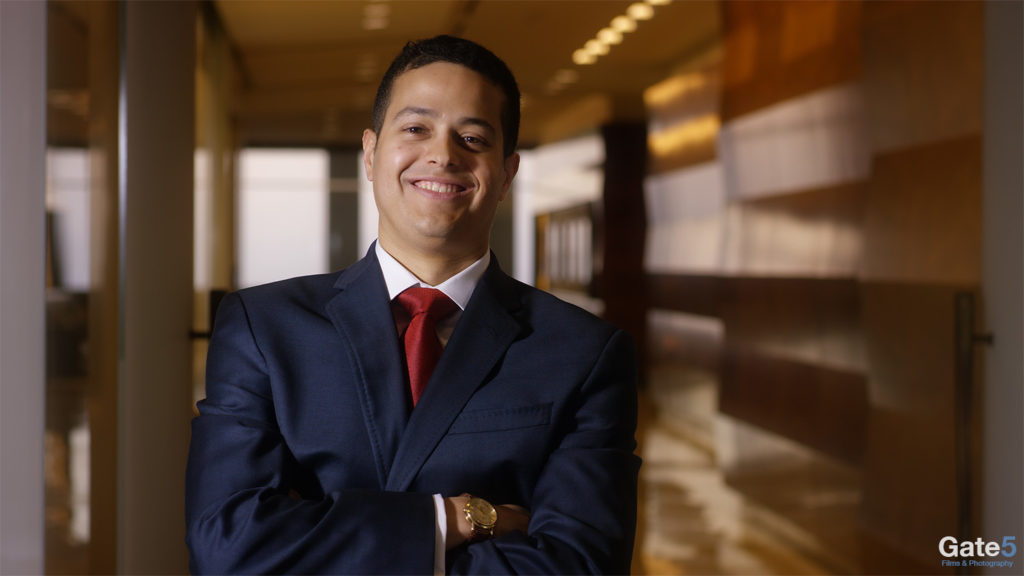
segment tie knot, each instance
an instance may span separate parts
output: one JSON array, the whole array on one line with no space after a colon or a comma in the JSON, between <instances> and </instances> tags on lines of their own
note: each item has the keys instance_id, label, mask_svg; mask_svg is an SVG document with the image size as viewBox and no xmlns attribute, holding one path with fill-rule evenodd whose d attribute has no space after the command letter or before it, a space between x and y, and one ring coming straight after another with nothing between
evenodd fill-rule
<instances>
[{"instance_id":1,"label":"tie knot","mask_svg":"<svg viewBox=\"0 0 1024 576\"><path fill-rule=\"evenodd\" d=\"M453 312L458 307L449 297L439 290L431 288L419 287L413 287L404 291L397 296L398 301L413 318L424 313L433 320L438 320Z\"/></svg>"}]
</instances>

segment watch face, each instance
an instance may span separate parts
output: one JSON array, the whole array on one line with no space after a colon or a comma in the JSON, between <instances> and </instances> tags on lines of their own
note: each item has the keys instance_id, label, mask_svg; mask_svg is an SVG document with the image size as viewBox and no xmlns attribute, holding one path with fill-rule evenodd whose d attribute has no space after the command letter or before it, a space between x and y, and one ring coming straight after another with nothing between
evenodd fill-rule
<instances>
[{"instance_id":1,"label":"watch face","mask_svg":"<svg viewBox=\"0 0 1024 576\"><path fill-rule=\"evenodd\" d=\"M497 514L493 506L483 499L477 498L471 498L467 507L473 521L484 526L491 526L496 522Z\"/></svg>"}]
</instances>

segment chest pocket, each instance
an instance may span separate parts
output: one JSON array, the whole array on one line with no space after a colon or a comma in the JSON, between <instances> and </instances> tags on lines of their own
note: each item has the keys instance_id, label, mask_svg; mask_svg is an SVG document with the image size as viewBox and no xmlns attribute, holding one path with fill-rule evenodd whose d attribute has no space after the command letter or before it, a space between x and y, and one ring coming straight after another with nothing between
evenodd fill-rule
<instances>
[{"instance_id":1,"label":"chest pocket","mask_svg":"<svg viewBox=\"0 0 1024 576\"><path fill-rule=\"evenodd\" d=\"M464 412L455 421L449 431L450 435L504 431L549 425L551 417L552 403L545 403L536 405L520 407L506 407L491 409L472 410Z\"/></svg>"}]
</instances>

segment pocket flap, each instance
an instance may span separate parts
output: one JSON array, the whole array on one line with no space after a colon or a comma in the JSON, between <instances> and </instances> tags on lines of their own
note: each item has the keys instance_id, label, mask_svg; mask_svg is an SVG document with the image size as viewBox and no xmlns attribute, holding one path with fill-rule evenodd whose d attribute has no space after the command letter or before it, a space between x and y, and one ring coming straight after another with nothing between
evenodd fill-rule
<instances>
[{"instance_id":1,"label":"pocket flap","mask_svg":"<svg viewBox=\"0 0 1024 576\"><path fill-rule=\"evenodd\" d=\"M453 424L449 432L451 434L458 434L507 430L546 425L550 423L551 403L532 405L532 406L474 410L467 411L461 414Z\"/></svg>"}]
</instances>

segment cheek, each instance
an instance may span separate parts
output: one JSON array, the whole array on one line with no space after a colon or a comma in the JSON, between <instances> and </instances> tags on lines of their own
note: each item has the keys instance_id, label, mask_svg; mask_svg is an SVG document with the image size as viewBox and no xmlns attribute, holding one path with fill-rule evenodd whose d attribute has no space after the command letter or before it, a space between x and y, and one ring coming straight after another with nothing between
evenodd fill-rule
<instances>
[{"instance_id":1,"label":"cheek","mask_svg":"<svg viewBox=\"0 0 1024 576\"><path fill-rule=\"evenodd\" d=\"M395 176L400 176L402 172L412 164L417 156L417 151L415 146L405 145L398 145L388 151L388 165L386 169Z\"/></svg>"},{"instance_id":2,"label":"cheek","mask_svg":"<svg viewBox=\"0 0 1024 576\"><path fill-rule=\"evenodd\" d=\"M488 191L488 197L494 202L498 202L502 200L507 192L505 173L500 169L493 170L488 173L489 182Z\"/></svg>"}]
</instances>

